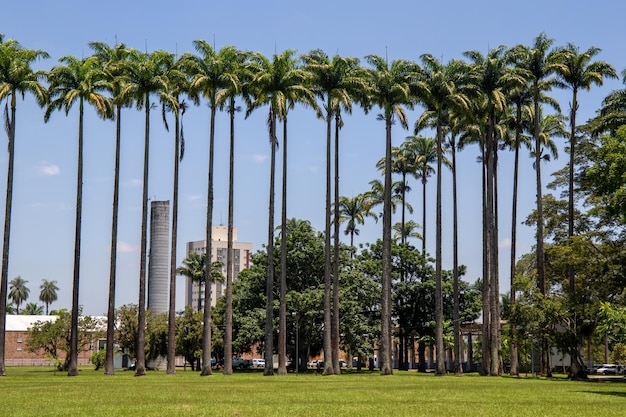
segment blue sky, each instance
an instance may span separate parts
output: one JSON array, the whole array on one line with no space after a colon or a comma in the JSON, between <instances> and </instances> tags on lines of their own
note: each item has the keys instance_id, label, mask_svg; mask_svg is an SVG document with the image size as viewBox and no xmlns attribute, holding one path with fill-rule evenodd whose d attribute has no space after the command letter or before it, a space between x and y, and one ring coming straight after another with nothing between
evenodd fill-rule
<instances>
[{"instance_id":1,"label":"blue sky","mask_svg":"<svg viewBox=\"0 0 626 417\"><path fill-rule=\"evenodd\" d=\"M121 1L95 2L64 0L10 2L2 6L1 34L19 41L26 48L47 50L51 57L38 66L49 70L63 55L89 56L89 41L120 42L138 49L152 51L160 49L181 54L193 50L192 40L205 39L219 48L228 45L269 55L290 48L302 54L316 48L362 59L369 54L416 61L424 52L448 61L471 49L486 53L491 46L529 44L543 31L559 46L571 41L583 50L595 45L603 49L597 59L606 60L620 72L626 67L623 45L626 29L622 22L625 6L616 1L574 2L562 0L511 2L479 0L471 2L374 1L348 2L322 0L315 2L269 1L264 2L190 1ZM59 299L51 308L70 307L73 260L77 134L77 111L55 113L47 124L43 122L43 111L27 96L17 106L16 159L9 279L19 275L30 282L30 301L37 301L41 279L56 279L60 288ZM114 122L101 122L90 108L86 111L84 193L80 302L87 314L102 314L106 312L114 158ZM266 109L259 109L245 121L240 113L236 126L235 222L240 241L252 242L256 250L266 243L269 148L265 123ZM143 114L131 108L123 113L117 304L137 303L141 209L141 183L143 156ZM325 124L309 110L298 107L289 114L288 216L310 220L315 229L324 229ZM209 111L205 103L185 114L186 157L181 164L178 261L184 258L184 242L203 239L205 225ZM358 109L346 119L341 138L340 194L350 196L369 190L368 182L381 176L374 166L384 152L384 125L375 119L376 111L366 116ZM481 273L480 165L475 162L479 149L470 147L459 154L460 262L468 266L467 281L474 281ZM159 200L172 199L173 136L164 130L159 114L154 115L151 126L149 198ZM501 291L508 291L512 155L500 155L500 189ZM227 223L227 115L218 114L217 125L214 224ZM534 173L529 155L522 154L519 217L523 221L535 202ZM580 95L579 121L592 117L606 94L622 86L621 80L611 80ZM452 267L451 188L449 172L444 172L444 267ZM427 247L434 254L434 177L429 184ZM421 186L411 178L409 200L416 210L411 218L421 224ZM372 242L381 236L382 224L368 221L355 242ZM518 230L518 254L528 251L533 243L534 230L523 225ZM550 181L549 174L562 167L567 157L561 145L560 159L544 165L544 184ZM552 92L566 113L569 109L570 91L558 90ZM7 155L0 155L1 193L5 195ZM399 145L408 133L396 125L393 132L393 145ZM177 310L183 307L183 279L179 280ZM417 108L408 114L411 126L422 111Z\"/></svg>"}]
</instances>

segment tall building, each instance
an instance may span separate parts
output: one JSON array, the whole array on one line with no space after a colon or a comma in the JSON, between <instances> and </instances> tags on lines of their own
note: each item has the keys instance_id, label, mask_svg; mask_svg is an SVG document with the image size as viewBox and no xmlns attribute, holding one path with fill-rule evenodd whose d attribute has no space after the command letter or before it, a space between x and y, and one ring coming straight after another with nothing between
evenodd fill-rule
<instances>
[{"instance_id":1,"label":"tall building","mask_svg":"<svg viewBox=\"0 0 626 417\"><path fill-rule=\"evenodd\" d=\"M228 226L212 226L211 262L218 261L222 262L222 274L226 279L228 232ZM252 243L241 242L237 242L237 230L235 226L233 229L233 279L235 281L240 271L250 266L250 253L252 249ZM191 281L188 277L186 280L185 304L190 305L196 310L203 308L204 294L200 294L200 287L199 283ZM200 241L188 242L186 246L186 253L196 252L202 254L206 251L206 240ZM211 305L215 306L216 300L224 294L225 284L219 283L213 283L211 294Z\"/></svg>"},{"instance_id":2,"label":"tall building","mask_svg":"<svg viewBox=\"0 0 626 417\"><path fill-rule=\"evenodd\" d=\"M169 201L151 201L150 231L149 263L148 276L148 287L147 308L156 313L163 313L168 311L169 305L169 261L170 257L169 210Z\"/></svg>"}]
</instances>

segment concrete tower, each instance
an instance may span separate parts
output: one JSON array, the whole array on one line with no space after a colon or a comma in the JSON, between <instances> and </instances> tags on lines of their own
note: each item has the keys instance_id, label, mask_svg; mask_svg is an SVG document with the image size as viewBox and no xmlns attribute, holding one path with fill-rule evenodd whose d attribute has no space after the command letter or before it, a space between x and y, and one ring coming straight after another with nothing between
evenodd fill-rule
<instances>
[{"instance_id":1,"label":"concrete tower","mask_svg":"<svg viewBox=\"0 0 626 417\"><path fill-rule=\"evenodd\" d=\"M156 313L168 312L169 302L169 254L170 250L169 239L169 201L151 201L150 237L148 281L148 301L147 308Z\"/></svg>"}]
</instances>

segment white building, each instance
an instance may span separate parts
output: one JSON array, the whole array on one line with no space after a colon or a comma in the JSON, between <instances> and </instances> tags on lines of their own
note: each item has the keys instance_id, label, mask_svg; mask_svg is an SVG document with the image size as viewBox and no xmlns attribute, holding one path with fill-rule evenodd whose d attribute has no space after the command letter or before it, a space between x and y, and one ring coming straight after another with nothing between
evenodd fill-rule
<instances>
[{"instance_id":1,"label":"white building","mask_svg":"<svg viewBox=\"0 0 626 417\"><path fill-rule=\"evenodd\" d=\"M227 265L228 226L212 226L211 262L218 261L222 262L222 274L226 279ZM233 226L233 279L235 281L240 271L250 266L250 255L252 248L252 243L241 242L237 242L237 228ZM191 281L188 277L186 280L185 304L190 305L197 310L203 308L204 295L200 293L200 287L199 283ZM204 253L206 249L206 240L188 242L186 246L186 253L196 252L200 254ZM224 294L225 284L219 283L213 283L211 294L211 305L215 306L216 300Z\"/></svg>"}]
</instances>

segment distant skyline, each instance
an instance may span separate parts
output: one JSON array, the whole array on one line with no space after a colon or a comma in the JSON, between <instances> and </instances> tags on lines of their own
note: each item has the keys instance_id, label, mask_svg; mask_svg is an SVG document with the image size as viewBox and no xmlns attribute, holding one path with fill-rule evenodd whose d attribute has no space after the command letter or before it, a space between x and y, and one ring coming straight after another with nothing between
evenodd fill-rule
<instances>
[{"instance_id":1,"label":"distant skyline","mask_svg":"<svg viewBox=\"0 0 626 417\"><path fill-rule=\"evenodd\" d=\"M119 43L148 52L161 49L178 54L193 52L193 40L203 39L219 48L229 45L267 55L293 48L301 55L319 47L331 55L353 56L362 60L369 54L416 61L427 52L445 61L462 58L463 51L478 50L484 54L497 45L531 44L542 31L560 47L570 42L585 50L594 45L603 50L596 58L611 63L620 74L626 66L624 13L626 4L603 0L591 3L558 1L503 2L490 0L435 2L398 1L384 4L368 0L357 3L322 0L312 4L286 1L202 2L127 1L89 2L66 0L55 2L10 2L2 6L1 33L28 48L45 50L52 58L38 63L38 69L51 69L63 55L90 56L89 41ZM18 275L29 282L30 302L37 302L42 279L56 280L60 289L51 309L71 308L77 139L77 109L53 114L47 124L31 96L17 103L16 158L9 280ZM114 155L115 123L99 120L88 107L85 120L85 165L80 300L86 314L104 315L107 303ZM243 111L236 116L235 220L240 241L253 243L253 253L267 243L267 210L269 182L269 147L265 121L268 108L262 107L245 119ZM141 209L141 184L143 156L143 114L131 107L122 113L120 220L118 251L118 279L116 305L137 303ZM311 110L298 106L289 113L289 161L288 216L309 220L317 231L324 230L325 156L325 125ZM185 242L201 240L205 236L209 111L205 101L199 107L191 106L184 117L186 150L180 169L178 264L185 258ZM351 197L369 190L369 181L382 178L375 164L384 155L384 125L376 120L377 108L366 115L358 108L345 117L341 137L340 195ZM481 275L481 256L480 165L476 163L478 147L470 146L458 154L460 262L469 268L465 280L472 282ZM172 200L173 134L164 130L160 113L155 111L151 123L151 148L149 196L153 200ZM500 291L508 292L512 171L512 153L499 153ZM214 224L227 224L228 146L228 116L221 111L217 116ZM535 206L534 173L528 151L521 152L518 220L523 221ZM604 85L580 94L579 124L591 118L609 92L623 87L621 80L606 80ZM445 170L444 179L444 269L452 266L451 175ZM428 205L427 250L434 255L435 235L435 175L428 181ZM421 224L421 183L411 177L408 199L415 211L409 218ZM374 241L382 236L382 222L367 220L354 244ZM543 165L543 184L566 163L565 140L557 138L560 159ZM528 252L534 243L534 227L519 226L518 255ZM412 125L423 110L419 107L408 112L411 129L405 132L397 123L393 128L393 142L396 147L412 132ZM569 113L570 90L554 90L551 95L560 102L564 115ZM0 154L0 194L5 195L7 154ZM179 277L177 291L177 311L184 307L184 278ZM349 242L342 225L341 240Z\"/></svg>"}]
</instances>

